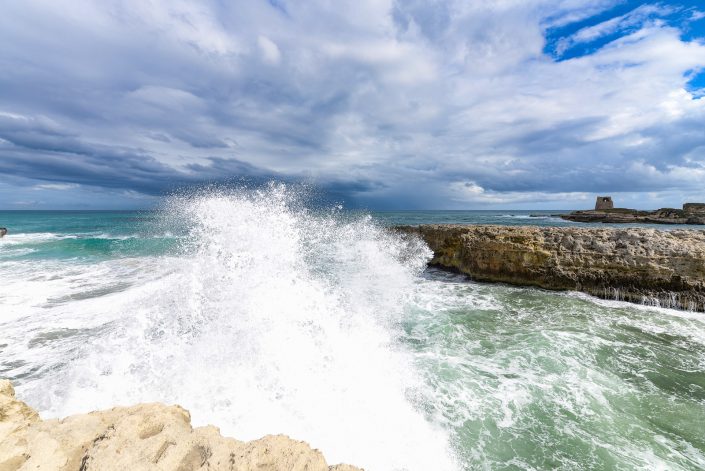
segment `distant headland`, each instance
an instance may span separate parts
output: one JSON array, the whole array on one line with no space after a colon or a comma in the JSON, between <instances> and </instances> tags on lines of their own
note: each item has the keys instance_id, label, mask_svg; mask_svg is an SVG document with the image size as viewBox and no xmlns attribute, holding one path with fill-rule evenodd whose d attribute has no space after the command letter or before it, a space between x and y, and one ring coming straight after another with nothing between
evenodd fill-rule
<instances>
[{"instance_id":1,"label":"distant headland","mask_svg":"<svg viewBox=\"0 0 705 471\"><path fill-rule=\"evenodd\" d=\"M684 203L682 209L668 208L663 208L653 211L647 211L624 208L615 208L611 196L598 196L594 210L581 210L559 215L562 219L571 221L580 222L625 223L677 224L705 225L705 203Z\"/></svg>"}]
</instances>

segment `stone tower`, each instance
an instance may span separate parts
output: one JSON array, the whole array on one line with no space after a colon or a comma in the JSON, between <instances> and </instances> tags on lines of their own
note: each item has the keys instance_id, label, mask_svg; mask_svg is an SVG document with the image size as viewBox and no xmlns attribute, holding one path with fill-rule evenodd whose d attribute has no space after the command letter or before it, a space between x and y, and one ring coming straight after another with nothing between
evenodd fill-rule
<instances>
[{"instance_id":1,"label":"stone tower","mask_svg":"<svg viewBox=\"0 0 705 471\"><path fill-rule=\"evenodd\" d=\"M598 196L596 200L595 210L600 210L613 209L614 207L613 202L611 196Z\"/></svg>"},{"instance_id":2,"label":"stone tower","mask_svg":"<svg viewBox=\"0 0 705 471\"><path fill-rule=\"evenodd\" d=\"M683 204L683 210L686 212L705 213L705 203L687 203Z\"/></svg>"}]
</instances>

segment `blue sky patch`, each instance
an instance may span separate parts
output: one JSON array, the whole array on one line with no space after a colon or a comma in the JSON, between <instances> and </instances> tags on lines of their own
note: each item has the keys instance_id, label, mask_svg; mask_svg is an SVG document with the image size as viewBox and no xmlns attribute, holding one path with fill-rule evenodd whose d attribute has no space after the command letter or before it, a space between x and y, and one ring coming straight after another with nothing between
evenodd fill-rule
<instances>
[{"instance_id":1,"label":"blue sky patch","mask_svg":"<svg viewBox=\"0 0 705 471\"><path fill-rule=\"evenodd\" d=\"M705 94L705 70L698 71L700 72L686 74L686 78L689 78L686 88L694 97L698 98L702 98Z\"/></svg>"},{"instance_id":2,"label":"blue sky patch","mask_svg":"<svg viewBox=\"0 0 705 471\"><path fill-rule=\"evenodd\" d=\"M671 2L647 2L635 0L627 0L618 3L612 7L598 14L567 24L554 27L549 26L545 31L546 41L544 52L556 60L561 61L592 54L618 39L629 35L647 26L680 28L682 37L686 42L705 38L705 3L695 0L686 0Z\"/></svg>"}]
</instances>

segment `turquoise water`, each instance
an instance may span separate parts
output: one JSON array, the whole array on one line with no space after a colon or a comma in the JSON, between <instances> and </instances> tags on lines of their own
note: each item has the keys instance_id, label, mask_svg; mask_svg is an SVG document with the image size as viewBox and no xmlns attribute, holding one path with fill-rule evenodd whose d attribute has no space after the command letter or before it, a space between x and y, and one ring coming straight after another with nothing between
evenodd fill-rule
<instances>
[{"instance_id":1,"label":"turquoise water","mask_svg":"<svg viewBox=\"0 0 705 471\"><path fill-rule=\"evenodd\" d=\"M187 235L190 228L189 221L166 221L158 211L0 211L0 227L9 228L11 244L6 244L7 249L0 253L0 257L6 259L24 259L69 258L94 259L165 254L177 247L179 239ZM364 217L370 214L380 226L432 224L486 224L570 227L649 227L661 230L686 229L702 230L702 226L677 225L599 224L574 223L553 216L567 211L540 210L456 211L413 211L355 211L339 215L340 219Z\"/></svg>"},{"instance_id":2,"label":"turquoise water","mask_svg":"<svg viewBox=\"0 0 705 471\"><path fill-rule=\"evenodd\" d=\"M247 440L269 433L287 433L322 450L330 462L352 462L370 470L579 469L647 469L692 470L705 468L705 315L599 300L585 295L471 282L462 276L424 267L430 253L421 243L400 239L383 228L393 224L468 223L575 225L550 216L553 212L506 211L350 213L336 208L309 210L288 188L275 186L264 192L205 195L168 201L158 212L0 212L0 224L11 231L0 243L0 376L14 380L19 395L46 416L59 416L140 401L179 403L191 410L195 424L215 423L228 435Z\"/></svg>"},{"instance_id":3,"label":"turquoise water","mask_svg":"<svg viewBox=\"0 0 705 471\"><path fill-rule=\"evenodd\" d=\"M703 230L703 225L670 225L636 224L581 223L564 220L556 216L571 211L553 210L470 210L439 211L409 210L407 211L376 211L371 213L382 223L392 225L448 224L486 224L567 227L647 227L662 230L688 229Z\"/></svg>"},{"instance_id":4,"label":"turquoise water","mask_svg":"<svg viewBox=\"0 0 705 471\"><path fill-rule=\"evenodd\" d=\"M153 212L123 211L0 211L0 227L6 227L10 232L5 241L5 249L0 254L0 259L39 260L54 258L63 258L100 259L146 255L162 253L171 248L179 233L183 234L184 228L170 228L159 227L158 216Z\"/></svg>"}]
</instances>

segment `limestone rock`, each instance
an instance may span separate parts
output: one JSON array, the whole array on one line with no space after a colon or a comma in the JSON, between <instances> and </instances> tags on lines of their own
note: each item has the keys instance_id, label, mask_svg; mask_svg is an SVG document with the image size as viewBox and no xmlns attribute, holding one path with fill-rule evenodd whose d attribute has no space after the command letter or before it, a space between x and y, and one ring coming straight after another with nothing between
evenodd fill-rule
<instances>
[{"instance_id":1,"label":"limestone rock","mask_svg":"<svg viewBox=\"0 0 705 471\"><path fill-rule=\"evenodd\" d=\"M361 471L349 465L328 466L322 454L304 442L293 440L283 435L271 435L249 442L242 442L221 436L219 430L212 426L191 428L189 412L180 407L160 404L142 404L73 416L60 420L41 420L36 411L15 398L14 389L8 380L0 380L0 471L46 470L51 471L131 471L154 470L175 471L216 470L241 471Z\"/></svg>"},{"instance_id":2,"label":"limestone rock","mask_svg":"<svg viewBox=\"0 0 705 471\"><path fill-rule=\"evenodd\" d=\"M624 208L612 208L611 198L608 202L600 201L610 197L598 197L595 210L587 210L575 211L568 214L558 214L563 219L577 222L608 223L676 224L705 225L705 203L684 203L683 209L663 208L653 211L646 211Z\"/></svg>"},{"instance_id":3,"label":"limestone rock","mask_svg":"<svg viewBox=\"0 0 705 471\"><path fill-rule=\"evenodd\" d=\"M661 231L649 228L582 228L478 225L425 225L417 227L404 226L396 228L400 232L420 236L434 252L431 264L458 270L479 281L489 281L532 286L555 290L579 290L599 297L688 310L705 311L705 231L691 230Z\"/></svg>"}]
</instances>

